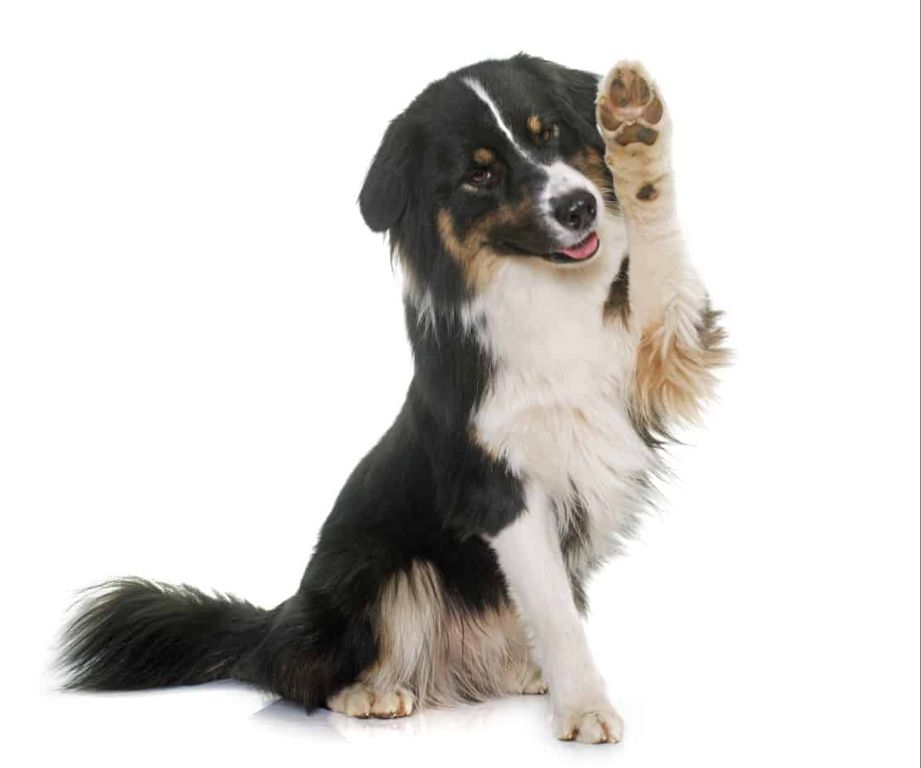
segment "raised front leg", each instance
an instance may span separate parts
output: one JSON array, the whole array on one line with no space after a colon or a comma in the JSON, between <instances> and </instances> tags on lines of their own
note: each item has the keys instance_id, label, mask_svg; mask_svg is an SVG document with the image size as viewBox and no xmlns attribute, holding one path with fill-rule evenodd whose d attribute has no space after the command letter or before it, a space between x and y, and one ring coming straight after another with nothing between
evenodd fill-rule
<instances>
[{"instance_id":1,"label":"raised front leg","mask_svg":"<svg viewBox=\"0 0 921 768\"><path fill-rule=\"evenodd\" d=\"M634 414L644 427L659 431L667 430L669 422L689 422L697 419L701 404L711 396L715 381L712 369L726 362L727 352L723 347L724 333L718 325L719 313L711 311L706 290L688 259L676 211L670 148L670 118L660 93L642 66L635 63L620 63L601 82L597 103L597 123L607 147L605 160L612 173L617 196L626 218L630 254L629 283L630 328L637 340L635 379L631 394Z\"/></svg>"},{"instance_id":2,"label":"raised front leg","mask_svg":"<svg viewBox=\"0 0 921 768\"><path fill-rule=\"evenodd\" d=\"M557 738L588 743L618 742L622 738L623 721L608 701L603 682L591 655L563 561L554 513L549 501L539 489L533 486L526 491L526 509L521 516L491 540L513 598L531 632L537 658L549 686L554 710L554 728Z\"/></svg>"}]
</instances>

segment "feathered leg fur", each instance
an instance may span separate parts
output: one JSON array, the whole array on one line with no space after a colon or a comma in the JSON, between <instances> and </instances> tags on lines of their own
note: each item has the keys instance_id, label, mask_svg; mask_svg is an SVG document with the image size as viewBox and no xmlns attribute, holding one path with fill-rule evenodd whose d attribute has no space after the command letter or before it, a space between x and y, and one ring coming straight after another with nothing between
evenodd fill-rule
<instances>
[{"instance_id":1,"label":"feathered leg fur","mask_svg":"<svg viewBox=\"0 0 921 768\"><path fill-rule=\"evenodd\" d=\"M630 396L634 418L645 431L663 433L670 423L680 424L697 421L701 405L712 396L715 380L714 369L727 361L728 354L723 345L725 335L718 323L720 314L710 309L708 295L698 275L688 258L677 214L670 148L670 116L654 83L640 64L623 62L614 67L601 83L597 103L597 124L607 146L605 160L613 176L615 189L627 223L630 254L629 282L630 328L637 348L634 380Z\"/></svg>"}]
</instances>

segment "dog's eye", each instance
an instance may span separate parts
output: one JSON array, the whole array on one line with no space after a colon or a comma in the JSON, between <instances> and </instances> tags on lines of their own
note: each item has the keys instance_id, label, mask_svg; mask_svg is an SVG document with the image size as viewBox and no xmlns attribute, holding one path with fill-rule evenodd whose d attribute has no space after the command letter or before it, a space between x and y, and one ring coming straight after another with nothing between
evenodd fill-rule
<instances>
[{"instance_id":1,"label":"dog's eye","mask_svg":"<svg viewBox=\"0 0 921 768\"><path fill-rule=\"evenodd\" d=\"M467 177L467 181L472 184L478 186L486 184L492 180L493 174L489 169L480 167L472 170Z\"/></svg>"}]
</instances>

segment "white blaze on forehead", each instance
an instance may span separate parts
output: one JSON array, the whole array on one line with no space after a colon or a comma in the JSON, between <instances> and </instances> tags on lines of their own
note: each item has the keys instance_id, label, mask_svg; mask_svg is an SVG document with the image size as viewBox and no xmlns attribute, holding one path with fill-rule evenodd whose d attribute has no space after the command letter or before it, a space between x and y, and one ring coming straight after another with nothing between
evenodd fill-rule
<instances>
[{"instance_id":1,"label":"white blaze on forehead","mask_svg":"<svg viewBox=\"0 0 921 768\"><path fill-rule=\"evenodd\" d=\"M496 104L485 89L481 82L472 78L464 78L464 82L490 110L498 126L508 140L520 155L532 163L536 164L530 154L519 145L510 129L503 119Z\"/></svg>"},{"instance_id":2,"label":"white blaze on forehead","mask_svg":"<svg viewBox=\"0 0 921 768\"><path fill-rule=\"evenodd\" d=\"M594 186L586 176L565 162L557 160L547 166L548 180L544 190L544 197L548 199L578 190L589 190L595 195L599 210L602 202Z\"/></svg>"}]
</instances>

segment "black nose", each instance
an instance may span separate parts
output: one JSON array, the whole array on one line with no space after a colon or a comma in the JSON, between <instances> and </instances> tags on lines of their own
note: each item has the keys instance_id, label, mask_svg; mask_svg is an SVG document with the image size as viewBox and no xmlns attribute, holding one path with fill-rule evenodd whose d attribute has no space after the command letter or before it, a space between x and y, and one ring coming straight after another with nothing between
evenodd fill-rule
<instances>
[{"instance_id":1,"label":"black nose","mask_svg":"<svg viewBox=\"0 0 921 768\"><path fill-rule=\"evenodd\" d=\"M553 208L554 215L558 222L568 229L576 231L585 229L594 222L597 210L594 196L587 191L581 190L566 194L552 200L551 204Z\"/></svg>"}]
</instances>

